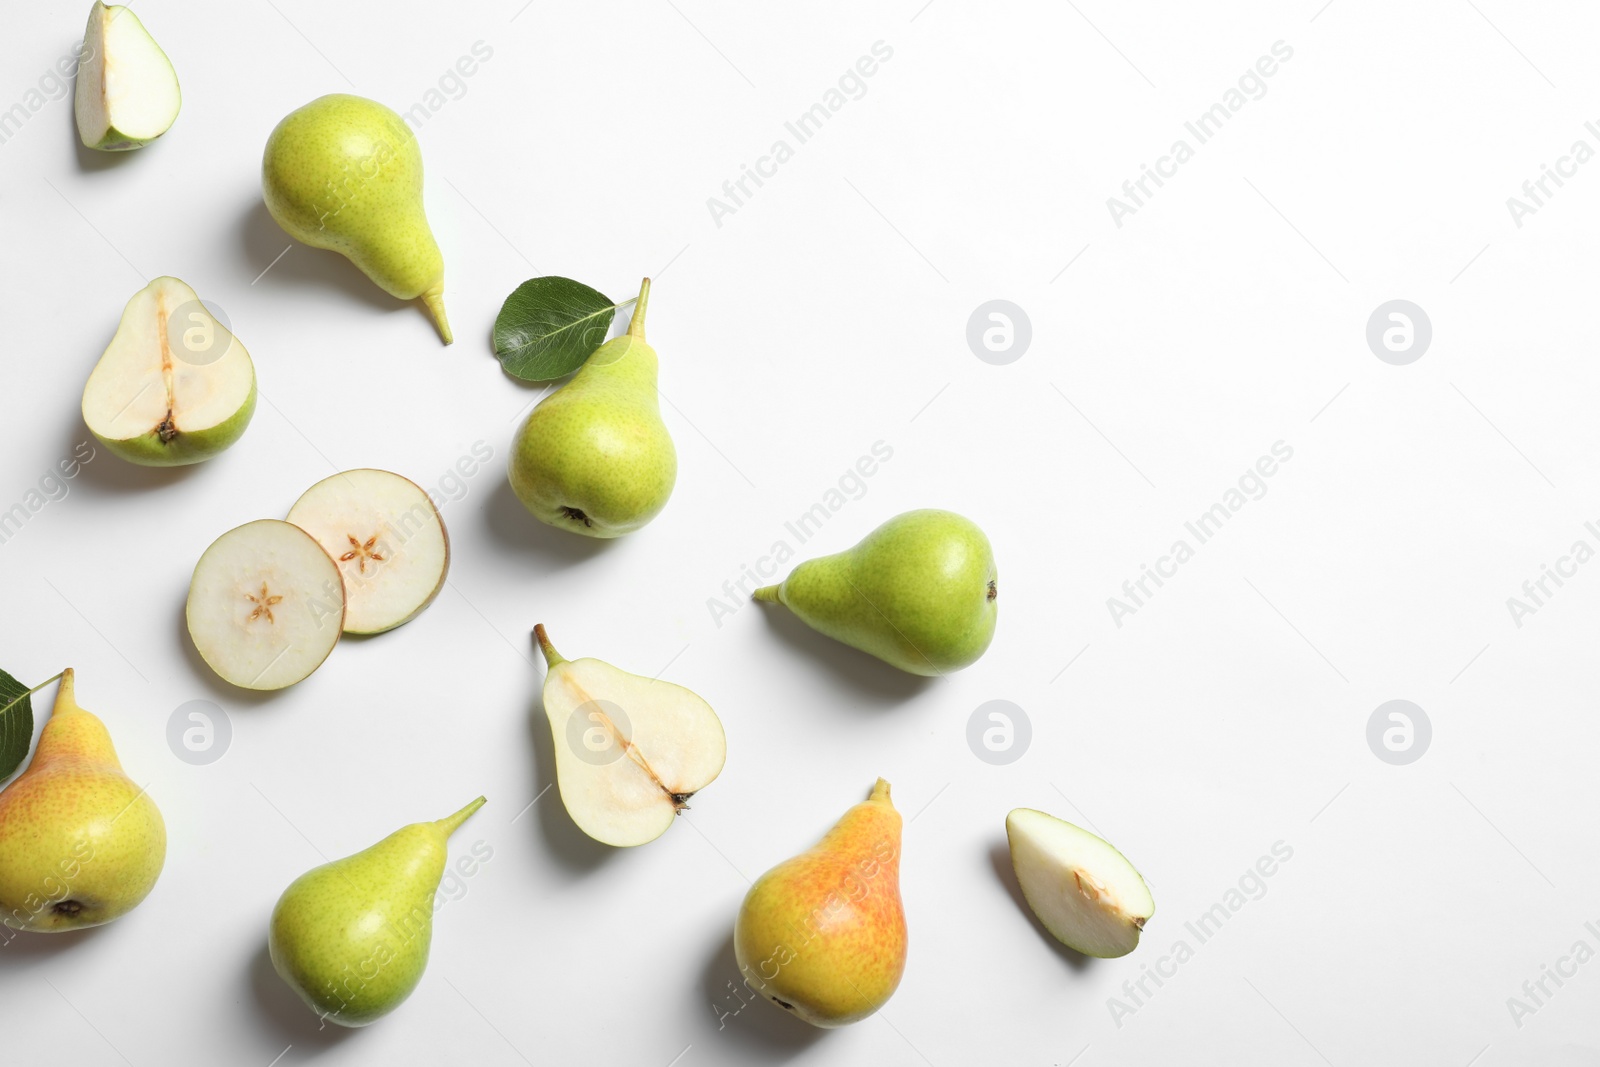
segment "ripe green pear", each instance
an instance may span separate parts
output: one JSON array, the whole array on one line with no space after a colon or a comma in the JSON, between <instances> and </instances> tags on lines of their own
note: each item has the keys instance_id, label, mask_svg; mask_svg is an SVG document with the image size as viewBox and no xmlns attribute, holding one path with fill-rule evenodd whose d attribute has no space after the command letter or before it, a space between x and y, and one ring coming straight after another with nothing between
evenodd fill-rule
<instances>
[{"instance_id":1,"label":"ripe green pear","mask_svg":"<svg viewBox=\"0 0 1600 1067\"><path fill-rule=\"evenodd\" d=\"M817 1027L834 1028L862 1020L878 1010L893 994L903 975L907 953L907 927L898 885L902 821L891 800L889 783L879 778L868 800L852 807L814 848L773 868L755 882L740 908L734 934L735 954L745 983L778 1006Z\"/></svg>"},{"instance_id":2,"label":"ripe green pear","mask_svg":"<svg viewBox=\"0 0 1600 1067\"><path fill-rule=\"evenodd\" d=\"M330 94L313 101L286 116L269 135L263 162L263 197L271 215L288 234L306 244L342 253L388 293L405 301L421 297L446 345L453 341L443 302L444 261L425 216L423 200L423 160L415 135L398 114L377 102L349 94Z\"/></svg>"},{"instance_id":3,"label":"ripe green pear","mask_svg":"<svg viewBox=\"0 0 1600 1067\"><path fill-rule=\"evenodd\" d=\"M54 933L101 925L126 914L148 896L164 866L166 834L162 816L148 794L124 773L103 722L76 704L73 670L63 672L53 712L41 734L32 763L0 796L0 922L17 929Z\"/></svg>"},{"instance_id":4,"label":"ripe green pear","mask_svg":"<svg viewBox=\"0 0 1600 1067\"><path fill-rule=\"evenodd\" d=\"M526 508L544 523L591 537L612 538L637 530L656 516L666 504L675 484L678 462L673 442L661 418L657 391L658 357L645 339L644 325L650 285L648 277L643 283L627 333L605 343L591 355L570 382L538 404L515 438L509 467L510 485Z\"/></svg>"},{"instance_id":5,"label":"ripe green pear","mask_svg":"<svg viewBox=\"0 0 1600 1067\"><path fill-rule=\"evenodd\" d=\"M271 914L268 950L277 973L321 1018L348 1027L366 1026L399 1006L419 984L429 956L435 893L444 873L450 835L486 801L481 796L447 819L408 825L362 852L319 866L296 879L283 893Z\"/></svg>"},{"instance_id":6,"label":"ripe green pear","mask_svg":"<svg viewBox=\"0 0 1600 1067\"><path fill-rule=\"evenodd\" d=\"M890 518L850 550L799 564L781 584L756 590L755 599L785 605L811 628L911 673L926 676L939 675L971 665L986 651L993 637L997 615L997 574L990 544L980 528L962 515L926 508Z\"/></svg>"}]
</instances>

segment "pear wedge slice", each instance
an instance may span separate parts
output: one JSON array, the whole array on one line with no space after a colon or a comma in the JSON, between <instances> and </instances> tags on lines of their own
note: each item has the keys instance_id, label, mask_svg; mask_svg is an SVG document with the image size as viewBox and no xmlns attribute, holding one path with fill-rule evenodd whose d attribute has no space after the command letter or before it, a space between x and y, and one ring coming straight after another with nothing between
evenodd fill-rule
<instances>
[{"instance_id":1,"label":"pear wedge slice","mask_svg":"<svg viewBox=\"0 0 1600 1067\"><path fill-rule=\"evenodd\" d=\"M556 652L541 624L534 635L549 665L542 698L554 735L557 777L564 805L578 827L595 840L621 848L648 843L665 832L691 796L717 778L725 762L726 744L722 723L708 704L693 692L671 683L630 674L598 659L566 660Z\"/></svg>"},{"instance_id":2,"label":"pear wedge slice","mask_svg":"<svg viewBox=\"0 0 1600 1067\"><path fill-rule=\"evenodd\" d=\"M426 492L410 480L384 470L356 469L331 476L308 489L292 507L287 520L305 530L338 562L343 576L347 601L343 626L346 633L375 635L410 621L433 600L444 584L450 557L448 537L442 519Z\"/></svg>"},{"instance_id":3,"label":"pear wedge slice","mask_svg":"<svg viewBox=\"0 0 1600 1067\"><path fill-rule=\"evenodd\" d=\"M209 459L231 445L242 435L254 412L257 393L254 367L246 348L206 308L192 288L175 277L160 277L130 297L113 338L88 378L82 398L82 414L88 428L111 452L133 463L155 466L185 465Z\"/></svg>"},{"instance_id":4,"label":"pear wedge slice","mask_svg":"<svg viewBox=\"0 0 1600 1067\"><path fill-rule=\"evenodd\" d=\"M164 134L175 121L181 106L181 91L171 63L132 10L123 6L110 6L96 0L89 16L77 73L74 103L75 120L83 144L92 149L116 151L138 149Z\"/></svg>"},{"instance_id":5,"label":"pear wedge slice","mask_svg":"<svg viewBox=\"0 0 1600 1067\"><path fill-rule=\"evenodd\" d=\"M223 534L204 553L195 568L186 605L186 621L192 640L203 659L225 681L248 690L277 690L301 681L320 666L342 635L346 600L338 566L312 536L289 522L268 519L248 523Z\"/></svg>"},{"instance_id":6,"label":"pear wedge slice","mask_svg":"<svg viewBox=\"0 0 1600 1067\"><path fill-rule=\"evenodd\" d=\"M1140 874L1120 852L1100 837L1058 818L1036 810L1017 808L1007 815L1006 826L1014 869L1027 903L1046 929L1063 944L1088 956L1111 958L1126 955L1137 946L1144 924L1154 913L1154 900Z\"/></svg>"}]
</instances>

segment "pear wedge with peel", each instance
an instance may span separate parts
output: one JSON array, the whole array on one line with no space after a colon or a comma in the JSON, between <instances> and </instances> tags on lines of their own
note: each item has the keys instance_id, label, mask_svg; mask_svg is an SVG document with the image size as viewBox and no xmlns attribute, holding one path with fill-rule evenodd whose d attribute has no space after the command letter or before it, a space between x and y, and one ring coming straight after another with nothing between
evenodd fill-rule
<instances>
[{"instance_id":1,"label":"pear wedge with peel","mask_svg":"<svg viewBox=\"0 0 1600 1067\"><path fill-rule=\"evenodd\" d=\"M1064 945L1088 956L1111 958L1127 955L1137 946L1144 924L1154 913L1154 899L1140 874L1120 852L1100 837L1058 818L1036 810L1017 808L1007 815L1006 826L1013 866L1026 901L1045 928Z\"/></svg>"},{"instance_id":2,"label":"pear wedge with peel","mask_svg":"<svg viewBox=\"0 0 1600 1067\"><path fill-rule=\"evenodd\" d=\"M130 462L153 466L179 466L203 461L225 450L242 435L254 412L257 394L254 366L246 349L223 323L213 316L190 286L173 277L160 277L130 297L113 338L88 378L82 398L82 414L87 427L111 452Z\"/></svg>"},{"instance_id":3,"label":"pear wedge with peel","mask_svg":"<svg viewBox=\"0 0 1600 1067\"><path fill-rule=\"evenodd\" d=\"M679 685L631 674L597 659L566 660L556 651L541 624L534 633L548 665L542 703L553 730L557 777L564 806L580 829L599 842L621 848L644 844L664 834L690 797L718 777L726 757L725 733L717 715L703 699Z\"/></svg>"},{"instance_id":4,"label":"pear wedge with peel","mask_svg":"<svg viewBox=\"0 0 1600 1067\"><path fill-rule=\"evenodd\" d=\"M313 537L288 521L259 519L223 534L207 549L195 567L186 604L186 625L200 657L225 681L248 690L277 690L299 682L319 668L343 633L345 594L338 566Z\"/></svg>"},{"instance_id":5,"label":"pear wedge with peel","mask_svg":"<svg viewBox=\"0 0 1600 1067\"><path fill-rule=\"evenodd\" d=\"M448 537L442 520L427 493L408 479L384 470L359 469L337 473L309 488L292 507L287 520L312 535L337 562L343 576L347 601L343 626L346 633L376 634L398 627L416 616L433 600L445 582L450 557Z\"/></svg>"},{"instance_id":6,"label":"pear wedge with peel","mask_svg":"<svg viewBox=\"0 0 1600 1067\"><path fill-rule=\"evenodd\" d=\"M110 6L96 0L90 12L78 65L74 103L75 120L83 144L91 149L118 151L140 148L164 134L171 127L181 109L181 91L170 61L130 7Z\"/></svg>"}]
</instances>

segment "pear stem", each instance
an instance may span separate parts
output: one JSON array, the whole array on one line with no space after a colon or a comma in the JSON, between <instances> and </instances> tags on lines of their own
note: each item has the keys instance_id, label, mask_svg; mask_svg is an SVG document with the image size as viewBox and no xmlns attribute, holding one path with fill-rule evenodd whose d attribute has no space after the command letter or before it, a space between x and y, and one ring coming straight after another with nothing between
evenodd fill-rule
<instances>
[{"instance_id":1,"label":"pear stem","mask_svg":"<svg viewBox=\"0 0 1600 1067\"><path fill-rule=\"evenodd\" d=\"M561 663L568 662L555 649L548 636L543 624L536 624L533 634L537 644L544 656L548 666L553 667Z\"/></svg>"},{"instance_id":2,"label":"pear stem","mask_svg":"<svg viewBox=\"0 0 1600 1067\"><path fill-rule=\"evenodd\" d=\"M876 782L869 797L869 802L892 803L890 796L890 783L880 777Z\"/></svg>"},{"instance_id":3,"label":"pear stem","mask_svg":"<svg viewBox=\"0 0 1600 1067\"><path fill-rule=\"evenodd\" d=\"M434 322L445 346L453 343L453 336L446 313L443 297L443 287L442 282L421 294L421 299Z\"/></svg>"},{"instance_id":4,"label":"pear stem","mask_svg":"<svg viewBox=\"0 0 1600 1067\"><path fill-rule=\"evenodd\" d=\"M60 693L68 696L72 701L73 706L77 706L73 694L73 674L72 669L68 668L5 703L0 705L0 712L7 711L21 701L58 680L62 682Z\"/></svg>"},{"instance_id":5,"label":"pear stem","mask_svg":"<svg viewBox=\"0 0 1600 1067\"><path fill-rule=\"evenodd\" d=\"M469 817L486 803L486 797L480 796L454 814L444 819L437 821L435 825L442 829L448 837Z\"/></svg>"},{"instance_id":6,"label":"pear stem","mask_svg":"<svg viewBox=\"0 0 1600 1067\"><path fill-rule=\"evenodd\" d=\"M781 596L781 585L772 585L757 589L752 595L753 600L771 603L783 603Z\"/></svg>"},{"instance_id":7,"label":"pear stem","mask_svg":"<svg viewBox=\"0 0 1600 1067\"><path fill-rule=\"evenodd\" d=\"M641 341L645 341L645 330L644 326L648 303L651 281L647 276L642 282L639 295L636 300L628 331L628 336L636 338Z\"/></svg>"}]
</instances>

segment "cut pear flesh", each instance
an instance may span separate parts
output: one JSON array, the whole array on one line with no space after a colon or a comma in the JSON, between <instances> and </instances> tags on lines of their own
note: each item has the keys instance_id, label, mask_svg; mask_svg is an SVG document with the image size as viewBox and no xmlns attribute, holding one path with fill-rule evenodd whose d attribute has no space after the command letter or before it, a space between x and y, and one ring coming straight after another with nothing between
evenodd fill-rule
<instances>
[{"instance_id":1,"label":"cut pear flesh","mask_svg":"<svg viewBox=\"0 0 1600 1067\"><path fill-rule=\"evenodd\" d=\"M171 127L181 108L181 94L175 72L167 56L128 7L107 5L97 1L91 9L78 66L74 103L75 117L82 142L89 148L114 151L139 148L162 135Z\"/></svg>"},{"instance_id":2,"label":"cut pear flesh","mask_svg":"<svg viewBox=\"0 0 1600 1067\"><path fill-rule=\"evenodd\" d=\"M1063 944L1085 955L1107 958L1124 956L1136 947L1144 924L1154 913L1154 901L1142 877L1123 855L1103 839L1068 822L1039 811L1019 808L1009 813L1006 824L1014 870L1027 903L1046 929Z\"/></svg>"},{"instance_id":3,"label":"cut pear flesh","mask_svg":"<svg viewBox=\"0 0 1600 1067\"><path fill-rule=\"evenodd\" d=\"M228 329L208 312L193 289L177 278L159 277L129 299L114 337L88 378L82 401L83 417L90 431L114 453L132 462L158 466L182 465L207 459L231 445L244 431L254 411L256 396L255 372L249 354Z\"/></svg>"},{"instance_id":4,"label":"cut pear flesh","mask_svg":"<svg viewBox=\"0 0 1600 1067\"><path fill-rule=\"evenodd\" d=\"M343 587L338 566L311 536L290 522L258 519L223 534L204 553L195 568L186 605L187 628L202 658L224 681L249 690L277 690L299 682L319 667L341 636L345 606Z\"/></svg>"},{"instance_id":5,"label":"cut pear flesh","mask_svg":"<svg viewBox=\"0 0 1600 1067\"><path fill-rule=\"evenodd\" d=\"M568 661L557 655L540 625L535 633L550 665L543 691L543 704L553 730L558 783L564 805L578 827L597 841L622 848L648 843L665 832L691 796L714 780L722 769L726 754L725 734L717 715L703 699L682 686L630 674L595 658Z\"/></svg>"},{"instance_id":6,"label":"cut pear flesh","mask_svg":"<svg viewBox=\"0 0 1600 1067\"><path fill-rule=\"evenodd\" d=\"M346 586L345 632L373 635L396 627L415 617L431 602L443 586L449 563L448 537L440 515L424 490L401 476L383 470L356 469L331 476L310 488L292 507L287 520L306 531L338 562Z\"/></svg>"}]
</instances>

